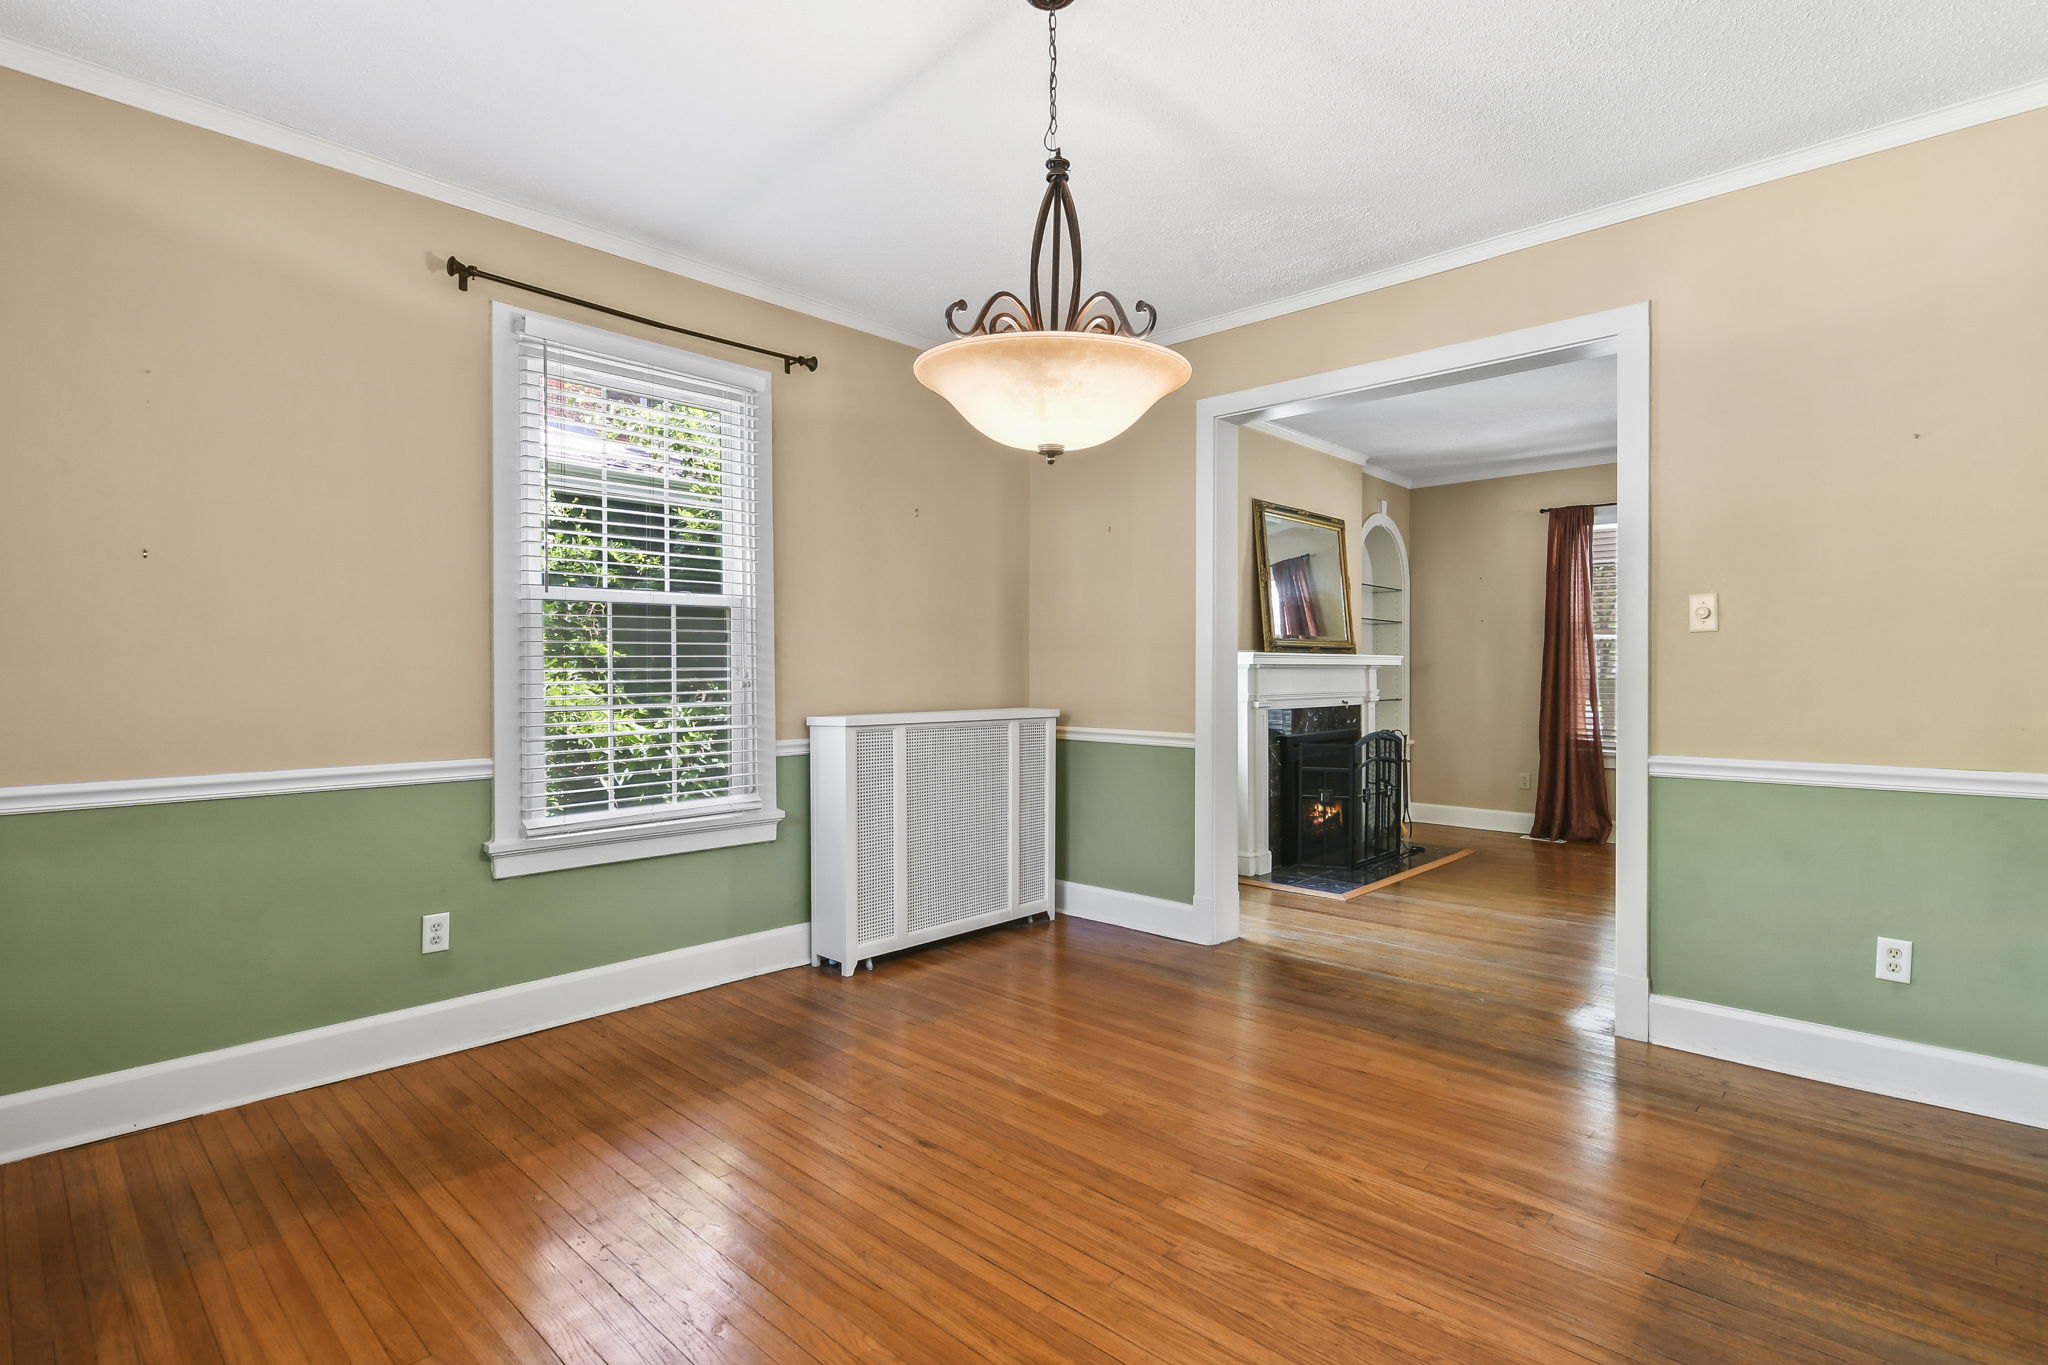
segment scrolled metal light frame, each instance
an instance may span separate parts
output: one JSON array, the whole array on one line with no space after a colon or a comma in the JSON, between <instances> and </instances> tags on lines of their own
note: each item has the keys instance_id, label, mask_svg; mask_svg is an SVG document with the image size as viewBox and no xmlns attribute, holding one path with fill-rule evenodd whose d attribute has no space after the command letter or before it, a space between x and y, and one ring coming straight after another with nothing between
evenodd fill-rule
<instances>
[{"instance_id":1,"label":"scrolled metal light frame","mask_svg":"<svg viewBox=\"0 0 2048 1365\"><path fill-rule=\"evenodd\" d=\"M1050 115L1047 131L1047 189L1040 203L1031 243L1029 300L1009 290L999 290L987 299L968 328L959 327L955 317L968 307L967 298L959 298L944 311L947 329L956 337L1033 332L1075 332L1143 339L1156 327L1157 311L1145 300L1136 300L1130 309L1142 318L1143 328L1134 327L1124 305L1108 291L1082 295L1082 242L1070 181L1071 163L1057 147L1057 14L1073 0L1027 0L1031 6L1048 14L1051 67L1048 84ZM1050 263L1045 260L1047 242L1051 245Z\"/></svg>"},{"instance_id":2,"label":"scrolled metal light frame","mask_svg":"<svg viewBox=\"0 0 2048 1365\"><path fill-rule=\"evenodd\" d=\"M1156 309L1141 298L1131 306L1144 322L1142 328L1134 327L1121 301L1105 290L1082 296L1082 240L1069 181L1070 161L1057 153L1046 161L1048 185L1038 211L1030 253L1030 279L1028 300L1009 290L999 290L984 303L969 327L962 329L955 317L969 306L966 298L958 299L945 310L945 323L955 337L1008 333L1062 331L1145 338L1157 324ZM1045 259L1047 242L1051 244L1050 262Z\"/></svg>"}]
</instances>

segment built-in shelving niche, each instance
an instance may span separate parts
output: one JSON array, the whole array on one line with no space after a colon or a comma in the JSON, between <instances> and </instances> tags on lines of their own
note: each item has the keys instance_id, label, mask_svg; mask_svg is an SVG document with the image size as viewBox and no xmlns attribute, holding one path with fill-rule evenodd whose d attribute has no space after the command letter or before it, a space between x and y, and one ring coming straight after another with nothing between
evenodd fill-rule
<instances>
[{"instance_id":1,"label":"built-in shelving niche","mask_svg":"<svg viewBox=\"0 0 2048 1365\"><path fill-rule=\"evenodd\" d=\"M1398 656L1402 664L1380 668L1377 725L1412 734L1409 678L1412 669L1411 600L1408 553L1400 530L1386 514L1384 502L1379 512L1364 521L1356 563L1361 577L1356 601L1359 617L1359 653Z\"/></svg>"}]
</instances>

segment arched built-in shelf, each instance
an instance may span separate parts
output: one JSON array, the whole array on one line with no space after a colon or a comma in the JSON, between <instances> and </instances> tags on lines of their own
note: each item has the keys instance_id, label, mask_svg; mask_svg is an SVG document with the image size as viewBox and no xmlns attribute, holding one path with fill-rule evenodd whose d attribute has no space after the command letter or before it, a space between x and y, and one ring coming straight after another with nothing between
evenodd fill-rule
<instances>
[{"instance_id":1,"label":"arched built-in shelf","mask_svg":"<svg viewBox=\"0 0 2048 1365\"><path fill-rule=\"evenodd\" d=\"M1380 510L1363 522L1357 561L1361 579L1357 600L1360 617L1359 653L1398 656L1403 663L1379 669L1380 698L1374 714L1379 728L1397 729L1412 735L1412 598L1408 553L1403 535L1380 502Z\"/></svg>"}]
</instances>

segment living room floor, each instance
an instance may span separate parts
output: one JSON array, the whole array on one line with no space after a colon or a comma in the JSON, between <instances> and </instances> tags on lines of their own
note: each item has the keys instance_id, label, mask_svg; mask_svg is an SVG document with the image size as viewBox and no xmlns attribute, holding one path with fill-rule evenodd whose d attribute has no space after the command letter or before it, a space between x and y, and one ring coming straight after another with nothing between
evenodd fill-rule
<instances>
[{"instance_id":1,"label":"living room floor","mask_svg":"<svg viewBox=\"0 0 2048 1365\"><path fill-rule=\"evenodd\" d=\"M792 970L0 1168L6 1318L0 1361L1095 1361L1829 1361L2039 1361L2048 1357L2048 1133L1612 1040L1606 984L1610 853L1424 826L1418 837L1476 847L1477 855L1352 903L1248 893L1243 940L1210 950L1072 919L1010 927L890 960L854 978Z\"/></svg>"}]
</instances>

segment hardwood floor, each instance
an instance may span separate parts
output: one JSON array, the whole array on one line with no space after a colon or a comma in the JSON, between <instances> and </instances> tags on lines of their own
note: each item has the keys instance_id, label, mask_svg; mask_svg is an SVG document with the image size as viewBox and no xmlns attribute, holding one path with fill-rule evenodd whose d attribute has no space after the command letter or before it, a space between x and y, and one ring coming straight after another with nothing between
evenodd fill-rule
<instances>
[{"instance_id":1,"label":"hardwood floor","mask_svg":"<svg viewBox=\"0 0 2048 1365\"><path fill-rule=\"evenodd\" d=\"M1243 941L1208 950L1078 921L1010 928L901 958L853 978L796 970L0 1168L1 1365L48 1361L265 1362L1041 1361L1052 1362L2044 1361L2048 1350L2048 1134L1612 1040L1601 966L1608 934L1608 854L1464 831L1424 832L1478 847L1478 855L1351 903L1250 893Z\"/></svg>"}]
</instances>

